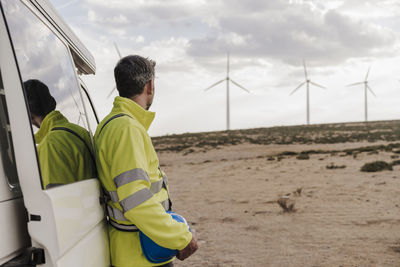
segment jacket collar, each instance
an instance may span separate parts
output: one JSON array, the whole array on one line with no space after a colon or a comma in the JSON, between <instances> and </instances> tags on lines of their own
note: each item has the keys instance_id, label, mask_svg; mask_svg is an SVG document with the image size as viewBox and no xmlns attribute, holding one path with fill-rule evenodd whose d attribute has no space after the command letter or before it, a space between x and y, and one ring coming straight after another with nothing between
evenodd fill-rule
<instances>
[{"instance_id":1,"label":"jacket collar","mask_svg":"<svg viewBox=\"0 0 400 267\"><path fill-rule=\"evenodd\" d=\"M128 98L118 96L116 97L115 97L113 105L112 113L123 113L128 115L134 118L135 119L148 131L149 128L155 117L155 112L153 112L143 109L142 107L132 100Z\"/></svg>"},{"instance_id":2,"label":"jacket collar","mask_svg":"<svg viewBox=\"0 0 400 267\"><path fill-rule=\"evenodd\" d=\"M38 131L35 135L35 140L37 144L41 143L46 136L56 125L68 123L68 120L58 111L53 111L46 115L46 116L42 122L40 127Z\"/></svg>"}]
</instances>

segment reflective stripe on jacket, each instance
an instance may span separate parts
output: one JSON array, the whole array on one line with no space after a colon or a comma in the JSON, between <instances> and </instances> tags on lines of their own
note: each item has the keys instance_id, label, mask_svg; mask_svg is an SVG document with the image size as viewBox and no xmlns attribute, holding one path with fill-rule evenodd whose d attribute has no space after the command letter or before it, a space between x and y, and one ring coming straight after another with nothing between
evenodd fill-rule
<instances>
[{"instance_id":1,"label":"reflective stripe on jacket","mask_svg":"<svg viewBox=\"0 0 400 267\"><path fill-rule=\"evenodd\" d=\"M110 114L99 124L95 136L96 157L99 177L110 198L107 204L111 222L130 229L133 224L155 242L164 247L172 249L184 249L193 237L185 225L174 220L165 211L168 201L167 180L159 168L159 161L147 131L154 118L154 113L145 110L129 98L115 97L114 106ZM141 250L138 232L126 232L110 227L110 247L113 266L155 266L146 260ZM125 115L108 121L114 116L119 114Z\"/></svg>"},{"instance_id":2,"label":"reflective stripe on jacket","mask_svg":"<svg viewBox=\"0 0 400 267\"><path fill-rule=\"evenodd\" d=\"M52 111L45 117L40 126L39 130L35 135L35 140L37 144L37 149L42 179L43 188L46 189L57 185L66 184L89 178L97 177L91 140L89 132L85 129L75 124L71 123L58 111Z\"/></svg>"}]
</instances>

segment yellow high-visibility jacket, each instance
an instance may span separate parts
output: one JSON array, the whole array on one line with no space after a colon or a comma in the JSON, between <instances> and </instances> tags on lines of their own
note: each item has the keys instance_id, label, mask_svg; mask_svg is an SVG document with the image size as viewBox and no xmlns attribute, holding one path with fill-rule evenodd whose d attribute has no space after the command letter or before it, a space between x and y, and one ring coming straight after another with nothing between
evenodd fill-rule
<instances>
[{"instance_id":1,"label":"yellow high-visibility jacket","mask_svg":"<svg viewBox=\"0 0 400 267\"><path fill-rule=\"evenodd\" d=\"M72 183L84 179L96 177L97 175L92 144L89 132L80 126L69 122L59 111L52 111L43 120L38 131L35 135L35 140L37 144L37 149L42 179L43 188L46 189L58 185Z\"/></svg>"},{"instance_id":2,"label":"yellow high-visibility jacket","mask_svg":"<svg viewBox=\"0 0 400 267\"><path fill-rule=\"evenodd\" d=\"M98 172L102 184L110 198L107 204L107 208L110 221L109 234L112 265L118 267L143 266L155 266L165 264L166 262L158 264L151 263L147 260L142 252L138 233L136 227L156 243L166 248L180 250L186 247L192 239L192 235L185 224L177 222L169 215L165 211L168 207L169 198L166 177L159 167L159 161L147 131L153 120L156 113L145 110L140 106L130 99L117 96L114 101L114 105L110 114L98 125L94 139ZM129 231L116 230L125 229Z\"/></svg>"}]
</instances>

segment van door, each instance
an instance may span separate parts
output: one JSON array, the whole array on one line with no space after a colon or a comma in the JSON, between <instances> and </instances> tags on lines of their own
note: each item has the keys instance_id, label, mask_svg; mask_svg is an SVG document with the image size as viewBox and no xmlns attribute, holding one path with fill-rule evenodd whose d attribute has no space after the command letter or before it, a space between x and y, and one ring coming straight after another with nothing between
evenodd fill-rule
<instances>
[{"instance_id":1,"label":"van door","mask_svg":"<svg viewBox=\"0 0 400 267\"><path fill-rule=\"evenodd\" d=\"M70 51L65 41L29 2L0 0L1 15L0 20L0 69L2 73L5 97L7 102L12 139L15 155L16 168L23 197L23 202L28 214L27 226L32 245L42 251L44 258L38 258L37 265L66 267L77 266L110 266L107 232L103 209L99 202L100 192L100 185L97 177L87 177L83 180L76 177L79 181L51 187L44 187L44 176L48 175L50 180L54 178L49 169L60 170L52 157L48 157L50 163L43 165L39 150L41 144L36 145L34 134L38 132L31 124L34 120L33 111L29 108L32 103L27 101L27 91L23 87L23 83L34 79L46 85L56 104L57 112L74 124L76 129L87 129L87 116L84 110L75 69ZM71 133L65 131L56 131L66 136ZM80 140L70 134L70 139ZM61 149L57 153L62 154L66 149ZM71 160L77 157L70 156Z\"/></svg>"}]
</instances>

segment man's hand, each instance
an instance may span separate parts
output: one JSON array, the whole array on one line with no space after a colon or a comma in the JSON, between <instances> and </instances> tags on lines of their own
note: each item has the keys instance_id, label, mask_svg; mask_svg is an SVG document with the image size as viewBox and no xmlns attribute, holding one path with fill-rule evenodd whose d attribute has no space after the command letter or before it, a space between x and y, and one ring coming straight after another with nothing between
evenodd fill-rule
<instances>
[{"instance_id":1,"label":"man's hand","mask_svg":"<svg viewBox=\"0 0 400 267\"><path fill-rule=\"evenodd\" d=\"M176 257L178 259L182 261L184 260L193 254L198 248L197 239L193 230L192 234L192 238L189 244L183 249L179 251Z\"/></svg>"}]
</instances>

